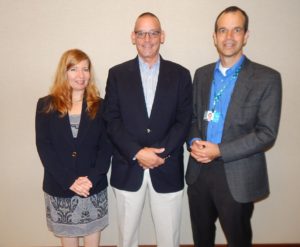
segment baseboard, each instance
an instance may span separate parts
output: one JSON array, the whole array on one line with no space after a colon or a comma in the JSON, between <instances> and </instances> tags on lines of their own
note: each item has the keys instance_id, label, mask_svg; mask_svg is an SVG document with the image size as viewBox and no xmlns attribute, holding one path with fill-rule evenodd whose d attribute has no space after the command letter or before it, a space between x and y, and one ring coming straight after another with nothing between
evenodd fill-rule
<instances>
[{"instance_id":1,"label":"baseboard","mask_svg":"<svg viewBox=\"0 0 300 247\"><path fill-rule=\"evenodd\" d=\"M278 243L274 244L253 244L253 246L251 247L300 247L300 243ZM194 245L190 244L183 244L179 246L182 247L194 247ZM156 245L139 245L139 247L156 247ZM223 244L218 244L214 246L217 247L227 247L227 245ZM115 245L106 245L104 246L102 245L98 247L118 247Z\"/></svg>"},{"instance_id":2,"label":"baseboard","mask_svg":"<svg viewBox=\"0 0 300 247\"><path fill-rule=\"evenodd\" d=\"M253 244L253 247L300 247L300 243L298 244L288 244L282 243L280 244ZM180 245L180 247L194 247L194 245L182 244L184 245ZM141 245L138 247L156 247L156 245ZM223 244L222 245L220 244L218 245L217 243L216 247L227 247L227 245ZM101 246L104 247L117 247L115 246Z\"/></svg>"},{"instance_id":3,"label":"baseboard","mask_svg":"<svg viewBox=\"0 0 300 247\"><path fill-rule=\"evenodd\" d=\"M277 243L275 244L253 244L253 247L300 247L300 243ZM183 244L179 246L182 247L194 247L194 245L188 244ZM156 247L156 245L139 245L139 247ZM218 244L214 246L217 247L227 247L227 245L223 244ZM106 245L104 246L102 245L98 247L118 247L115 245Z\"/></svg>"}]
</instances>

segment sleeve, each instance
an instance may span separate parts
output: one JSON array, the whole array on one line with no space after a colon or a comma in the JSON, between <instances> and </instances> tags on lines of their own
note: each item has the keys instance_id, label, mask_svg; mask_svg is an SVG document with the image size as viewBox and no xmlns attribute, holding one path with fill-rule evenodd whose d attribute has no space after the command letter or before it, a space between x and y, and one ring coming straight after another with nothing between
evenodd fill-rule
<instances>
[{"instance_id":1,"label":"sleeve","mask_svg":"<svg viewBox=\"0 0 300 247\"><path fill-rule=\"evenodd\" d=\"M55 150L54 144L51 137L51 127L50 123L51 113L45 113L44 110L46 100L47 99L43 98L38 101L37 105L35 121L36 141L37 150L41 161L43 165L46 172L50 173L57 182L64 190L68 190L69 188L76 179L75 173L66 168L61 162Z\"/></svg>"},{"instance_id":2,"label":"sleeve","mask_svg":"<svg viewBox=\"0 0 300 247\"><path fill-rule=\"evenodd\" d=\"M187 134L190 127L190 123L192 114L192 86L191 77L189 71L184 69L180 76L180 83L178 103L177 105L175 121L170 127L169 131L165 137L161 142L155 144L156 147L164 147L165 151L158 156L165 158L171 156L173 152L183 145L186 139Z\"/></svg>"},{"instance_id":3,"label":"sleeve","mask_svg":"<svg viewBox=\"0 0 300 247\"><path fill-rule=\"evenodd\" d=\"M196 70L193 82L193 93L192 112L192 117L191 119L189 131L186 142L187 142L187 148L190 152L190 148L189 150L191 143L195 140L200 140L202 139L200 133L201 135L201 131L199 128L199 127L202 122L202 120L199 120L199 112L201 112L199 108L201 104L201 102L198 102L199 98L199 94L201 93L199 89L200 88L199 85L200 82L198 78L199 78L199 74Z\"/></svg>"},{"instance_id":4,"label":"sleeve","mask_svg":"<svg viewBox=\"0 0 300 247\"><path fill-rule=\"evenodd\" d=\"M102 177L106 175L109 169L111 160L112 152L113 148L111 143L108 137L105 124L101 114L99 118L99 124L101 127L101 134L99 138L97 155L95 167L91 168L88 175L89 178L93 184L97 184L102 178Z\"/></svg>"},{"instance_id":5,"label":"sleeve","mask_svg":"<svg viewBox=\"0 0 300 247\"><path fill-rule=\"evenodd\" d=\"M107 123L107 132L112 142L118 150L123 156L127 158L127 160L130 164L134 164L133 159L138 151L143 148L137 141L135 141L125 128L123 124L118 94L120 93L117 86L117 80L112 70L110 70L107 81L106 92L104 104L104 118Z\"/></svg>"}]
</instances>

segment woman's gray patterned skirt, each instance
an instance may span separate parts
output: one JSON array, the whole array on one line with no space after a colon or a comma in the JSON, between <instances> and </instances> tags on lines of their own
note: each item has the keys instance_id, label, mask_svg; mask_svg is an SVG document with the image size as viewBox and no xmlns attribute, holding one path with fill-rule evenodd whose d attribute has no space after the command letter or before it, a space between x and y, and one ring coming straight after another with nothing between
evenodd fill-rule
<instances>
[{"instance_id":1,"label":"woman's gray patterned skirt","mask_svg":"<svg viewBox=\"0 0 300 247\"><path fill-rule=\"evenodd\" d=\"M78 196L74 196L71 198L64 198L56 197L49 195L45 192L46 215L48 228L58 237L76 237L85 236L101 230L105 228L108 224L108 210L107 193L107 189L104 190L87 198L83 198Z\"/></svg>"}]
</instances>

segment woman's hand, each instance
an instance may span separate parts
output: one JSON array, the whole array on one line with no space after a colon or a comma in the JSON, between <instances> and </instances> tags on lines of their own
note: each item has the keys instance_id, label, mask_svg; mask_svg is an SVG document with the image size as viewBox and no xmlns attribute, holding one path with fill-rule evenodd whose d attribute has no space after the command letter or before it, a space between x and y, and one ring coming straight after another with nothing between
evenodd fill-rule
<instances>
[{"instance_id":1,"label":"woman's hand","mask_svg":"<svg viewBox=\"0 0 300 247\"><path fill-rule=\"evenodd\" d=\"M89 191L92 187L92 183L91 182L88 178L89 177L78 177L72 185L71 184L70 190L71 190L77 194L84 197L88 197L89 195Z\"/></svg>"}]
</instances>

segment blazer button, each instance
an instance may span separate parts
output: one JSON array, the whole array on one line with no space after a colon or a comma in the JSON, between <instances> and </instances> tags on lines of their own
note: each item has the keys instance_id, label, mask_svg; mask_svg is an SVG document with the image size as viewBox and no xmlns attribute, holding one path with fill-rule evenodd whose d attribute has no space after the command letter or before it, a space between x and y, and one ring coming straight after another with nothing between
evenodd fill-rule
<instances>
[{"instance_id":1,"label":"blazer button","mask_svg":"<svg viewBox=\"0 0 300 247\"><path fill-rule=\"evenodd\" d=\"M77 157L77 152L73 151L75 152L72 152L72 157L75 158Z\"/></svg>"},{"instance_id":2,"label":"blazer button","mask_svg":"<svg viewBox=\"0 0 300 247\"><path fill-rule=\"evenodd\" d=\"M148 134L151 132L151 129L147 128L149 129L146 130Z\"/></svg>"}]
</instances>

